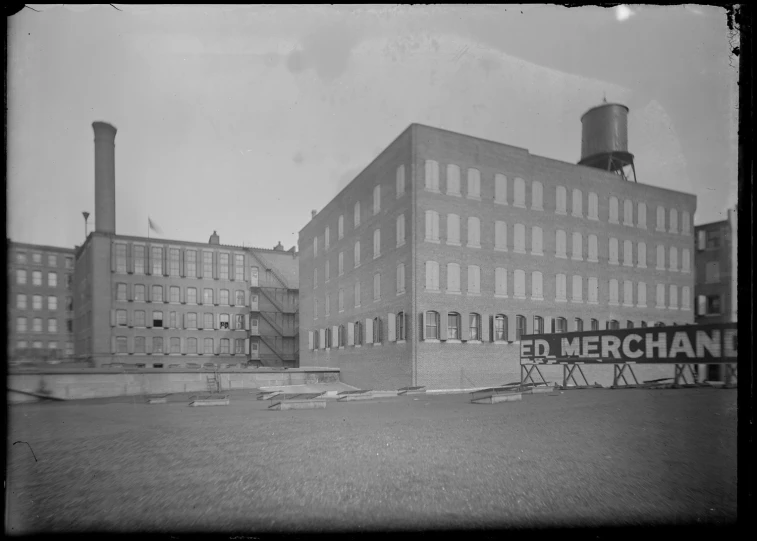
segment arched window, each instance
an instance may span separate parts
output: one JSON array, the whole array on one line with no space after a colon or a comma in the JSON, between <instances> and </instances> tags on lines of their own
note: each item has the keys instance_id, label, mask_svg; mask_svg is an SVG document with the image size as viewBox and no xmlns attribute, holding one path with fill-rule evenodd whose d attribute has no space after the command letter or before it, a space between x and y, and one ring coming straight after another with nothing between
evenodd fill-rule
<instances>
[{"instance_id":1,"label":"arched window","mask_svg":"<svg viewBox=\"0 0 757 541\"><path fill-rule=\"evenodd\" d=\"M567 195L566 188L562 186L556 186L556 214L566 214L567 212L566 208L567 204Z\"/></svg>"},{"instance_id":2,"label":"arched window","mask_svg":"<svg viewBox=\"0 0 757 541\"><path fill-rule=\"evenodd\" d=\"M574 232L572 236L572 260L583 260L582 245L582 235L578 232Z\"/></svg>"},{"instance_id":3,"label":"arched window","mask_svg":"<svg viewBox=\"0 0 757 541\"><path fill-rule=\"evenodd\" d=\"M674 209L670 209L670 214L669 233L678 233L678 214L677 210L673 208Z\"/></svg>"},{"instance_id":4,"label":"arched window","mask_svg":"<svg viewBox=\"0 0 757 541\"><path fill-rule=\"evenodd\" d=\"M598 197L596 193L590 192L588 196L588 219L598 220Z\"/></svg>"},{"instance_id":5,"label":"arched window","mask_svg":"<svg viewBox=\"0 0 757 541\"><path fill-rule=\"evenodd\" d=\"M612 319L607 322L607 329L610 330L617 330L620 328L619 323L617 320Z\"/></svg>"},{"instance_id":6,"label":"arched window","mask_svg":"<svg viewBox=\"0 0 757 541\"><path fill-rule=\"evenodd\" d=\"M567 258L566 249L566 232L562 230L558 229L556 232L556 257L561 258Z\"/></svg>"},{"instance_id":7,"label":"arched window","mask_svg":"<svg viewBox=\"0 0 757 541\"><path fill-rule=\"evenodd\" d=\"M596 319L592 318L590 321L590 330L594 331L599 330L599 321Z\"/></svg>"},{"instance_id":8,"label":"arched window","mask_svg":"<svg viewBox=\"0 0 757 541\"><path fill-rule=\"evenodd\" d=\"M361 287L359 279L354 285L354 304L355 308L357 308L361 306Z\"/></svg>"},{"instance_id":9,"label":"arched window","mask_svg":"<svg viewBox=\"0 0 757 541\"><path fill-rule=\"evenodd\" d=\"M406 282L405 275L405 263L401 263L397 266L396 273L396 291L397 295L405 293L405 287Z\"/></svg>"},{"instance_id":10,"label":"arched window","mask_svg":"<svg viewBox=\"0 0 757 541\"><path fill-rule=\"evenodd\" d=\"M588 237L588 261L593 262L598 262L598 237L594 234L590 234Z\"/></svg>"},{"instance_id":11,"label":"arched window","mask_svg":"<svg viewBox=\"0 0 757 541\"><path fill-rule=\"evenodd\" d=\"M345 345L346 340L345 335L345 329L344 325L339 325L338 330L338 347L344 347Z\"/></svg>"},{"instance_id":12,"label":"arched window","mask_svg":"<svg viewBox=\"0 0 757 541\"><path fill-rule=\"evenodd\" d=\"M436 211L430 210L425 210L425 241L438 242L439 240L439 215Z\"/></svg>"},{"instance_id":13,"label":"arched window","mask_svg":"<svg viewBox=\"0 0 757 541\"><path fill-rule=\"evenodd\" d=\"M582 302L582 284L583 278L579 275L574 275L572 279L572 301L578 303Z\"/></svg>"},{"instance_id":14,"label":"arched window","mask_svg":"<svg viewBox=\"0 0 757 541\"><path fill-rule=\"evenodd\" d=\"M573 189L572 194L572 215L575 217L583 217L582 204L582 194L581 190L577 189Z\"/></svg>"},{"instance_id":15,"label":"arched window","mask_svg":"<svg viewBox=\"0 0 757 541\"><path fill-rule=\"evenodd\" d=\"M361 221L360 212L360 203L356 202L354 206L354 227L357 228L359 227Z\"/></svg>"},{"instance_id":16,"label":"arched window","mask_svg":"<svg viewBox=\"0 0 757 541\"><path fill-rule=\"evenodd\" d=\"M516 315L516 335L515 340L520 341L522 336L527 333L527 326L526 317L522 315Z\"/></svg>"},{"instance_id":17,"label":"arched window","mask_svg":"<svg viewBox=\"0 0 757 541\"><path fill-rule=\"evenodd\" d=\"M382 327L382 319L379 317L375 317L373 320L373 344L380 344L383 338Z\"/></svg>"},{"instance_id":18,"label":"arched window","mask_svg":"<svg viewBox=\"0 0 757 541\"><path fill-rule=\"evenodd\" d=\"M624 219L623 223L627 226L633 226L633 204L631 200L626 199L624 202Z\"/></svg>"},{"instance_id":19,"label":"arched window","mask_svg":"<svg viewBox=\"0 0 757 541\"><path fill-rule=\"evenodd\" d=\"M469 340L474 341L480 341L482 336L481 329L481 316L476 313L470 313L469 316Z\"/></svg>"},{"instance_id":20,"label":"arched window","mask_svg":"<svg viewBox=\"0 0 757 541\"><path fill-rule=\"evenodd\" d=\"M691 235L691 222L690 213L687 211L683 211L681 215L681 230L682 234L687 235Z\"/></svg>"},{"instance_id":21,"label":"arched window","mask_svg":"<svg viewBox=\"0 0 757 541\"><path fill-rule=\"evenodd\" d=\"M495 270L495 296L506 297L508 293L507 282L507 269L498 267Z\"/></svg>"},{"instance_id":22,"label":"arched window","mask_svg":"<svg viewBox=\"0 0 757 541\"><path fill-rule=\"evenodd\" d=\"M619 264L618 257L618 239L613 237L609 238L609 264Z\"/></svg>"},{"instance_id":23,"label":"arched window","mask_svg":"<svg viewBox=\"0 0 757 541\"><path fill-rule=\"evenodd\" d=\"M534 316L534 334L543 334L544 332L544 321L542 317L540 316Z\"/></svg>"},{"instance_id":24,"label":"arched window","mask_svg":"<svg viewBox=\"0 0 757 541\"><path fill-rule=\"evenodd\" d=\"M525 272L522 270L514 270L514 297L516 298L525 299L526 290L525 281Z\"/></svg>"},{"instance_id":25,"label":"arched window","mask_svg":"<svg viewBox=\"0 0 757 541\"><path fill-rule=\"evenodd\" d=\"M633 282L629 280L624 280L624 286L623 293L624 291L623 302L623 306L633 306Z\"/></svg>"},{"instance_id":26,"label":"arched window","mask_svg":"<svg viewBox=\"0 0 757 541\"><path fill-rule=\"evenodd\" d=\"M689 286L683 286L681 292L681 310L691 310L691 295Z\"/></svg>"},{"instance_id":27,"label":"arched window","mask_svg":"<svg viewBox=\"0 0 757 541\"><path fill-rule=\"evenodd\" d=\"M565 274L556 274L556 300L561 301L567 301L567 280Z\"/></svg>"},{"instance_id":28,"label":"arched window","mask_svg":"<svg viewBox=\"0 0 757 541\"><path fill-rule=\"evenodd\" d=\"M665 270L665 250L663 244L657 244L656 263L656 270Z\"/></svg>"},{"instance_id":29,"label":"arched window","mask_svg":"<svg viewBox=\"0 0 757 541\"><path fill-rule=\"evenodd\" d=\"M494 341L508 341L508 323L507 316L502 314L497 314L494 319Z\"/></svg>"},{"instance_id":30,"label":"arched window","mask_svg":"<svg viewBox=\"0 0 757 541\"><path fill-rule=\"evenodd\" d=\"M425 165L425 186L426 190L439 192L439 165L437 161L431 160L426 160Z\"/></svg>"},{"instance_id":31,"label":"arched window","mask_svg":"<svg viewBox=\"0 0 757 541\"><path fill-rule=\"evenodd\" d=\"M626 328L630 329L634 328L634 324L633 321L627 319Z\"/></svg>"},{"instance_id":32,"label":"arched window","mask_svg":"<svg viewBox=\"0 0 757 541\"><path fill-rule=\"evenodd\" d=\"M532 226L532 245L531 254L542 255L543 253L542 249L543 245L542 231L541 227L537 226Z\"/></svg>"},{"instance_id":33,"label":"arched window","mask_svg":"<svg viewBox=\"0 0 757 541\"><path fill-rule=\"evenodd\" d=\"M595 277L588 277L588 302L594 304L598 304L598 279Z\"/></svg>"},{"instance_id":34,"label":"arched window","mask_svg":"<svg viewBox=\"0 0 757 541\"><path fill-rule=\"evenodd\" d=\"M475 265L469 265L467 270L468 274L468 281L467 294L480 294L480 267Z\"/></svg>"},{"instance_id":35,"label":"arched window","mask_svg":"<svg viewBox=\"0 0 757 541\"><path fill-rule=\"evenodd\" d=\"M460 170L459 166L452 164L447 164L447 188L446 193L449 195L461 195L460 186Z\"/></svg>"},{"instance_id":36,"label":"arched window","mask_svg":"<svg viewBox=\"0 0 757 541\"><path fill-rule=\"evenodd\" d=\"M460 268L459 264L455 263L447 263L447 292L452 293L460 293Z\"/></svg>"},{"instance_id":37,"label":"arched window","mask_svg":"<svg viewBox=\"0 0 757 541\"><path fill-rule=\"evenodd\" d=\"M620 222L618 222L619 210L619 202L617 197L611 196L609 199L609 222L616 224Z\"/></svg>"},{"instance_id":38,"label":"arched window","mask_svg":"<svg viewBox=\"0 0 757 541\"><path fill-rule=\"evenodd\" d=\"M460 340L460 315L454 312L448 313L447 330L447 340Z\"/></svg>"},{"instance_id":39,"label":"arched window","mask_svg":"<svg viewBox=\"0 0 757 541\"><path fill-rule=\"evenodd\" d=\"M362 345L363 341L363 324L359 320L354 323L354 344L357 346Z\"/></svg>"},{"instance_id":40,"label":"arched window","mask_svg":"<svg viewBox=\"0 0 757 541\"><path fill-rule=\"evenodd\" d=\"M191 337L187 339L187 353L192 354L196 354L197 352L197 339L192 337ZM144 337L139 337L142 338L144 341Z\"/></svg>"},{"instance_id":41,"label":"arched window","mask_svg":"<svg viewBox=\"0 0 757 541\"><path fill-rule=\"evenodd\" d=\"M537 181L532 181L532 203L531 208L535 210L543 210L543 187L541 182Z\"/></svg>"},{"instance_id":42,"label":"arched window","mask_svg":"<svg viewBox=\"0 0 757 541\"><path fill-rule=\"evenodd\" d=\"M637 286L637 307L646 307L646 284L643 282L639 282Z\"/></svg>"},{"instance_id":43,"label":"arched window","mask_svg":"<svg viewBox=\"0 0 757 541\"><path fill-rule=\"evenodd\" d=\"M425 328L424 335L425 339L433 339L437 340L440 338L439 331L439 314L434 311L427 311L425 314L425 322L424 324Z\"/></svg>"},{"instance_id":44,"label":"arched window","mask_svg":"<svg viewBox=\"0 0 757 541\"><path fill-rule=\"evenodd\" d=\"M473 168L468 168L468 179L467 194L468 198L480 199L480 170Z\"/></svg>"},{"instance_id":45,"label":"arched window","mask_svg":"<svg viewBox=\"0 0 757 541\"><path fill-rule=\"evenodd\" d=\"M637 225L639 228L646 229L647 225L646 208L646 204L642 202L638 204L637 211Z\"/></svg>"},{"instance_id":46,"label":"arched window","mask_svg":"<svg viewBox=\"0 0 757 541\"><path fill-rule=\"evenodd\" d=\"M330 244L330 229L328 226L325 228L324 237L324 249L328 251Z\"/></svg>"},{"instance_id":47,"label":"arched window","mask_svg":"<svg viewBox=\"0 0 757 541\"><path fill-rule=\"evenodd\" d=\"M663 284L657 284L656 291L656 308L665 308L665 288Z\"/></svg>"},{"instance_id":48,"label":"arched window","mask_svg":"<svg viewBox=\"0 0 757 541\"><path fill-rule=\"evenodd\" d=\"M447 214L447 244L460 246L460 217L455 214Z\"/></svg>"},{"instance_id":49,"label":"arched window","mask_svg":"<svg viewBox=\"0 0 757 541\"><path fill-rule=\"evenodd\" d=\"M395 322L396 334L396 341L402 341L406 340L406 333L405 312L399 312L396 316Z\"/></svg>"},{"instance_id":50,"label":"arched window","mask_svg":"<svg viewBox=\"0 0 757 541\"><path fill-rule=\"evenodd\" d=\"M426 290L437 291L439 290L439 266L437 262L433 261L426 261Z\"/></svg>"},{"instance_id":51,"label":"arched window","mask_svg":"<svg viewBox=\"0 0 757 541\"><path fill-rule=\"evenodd\" d=\"M624 240L623 265L626 266L633 266L633 257L632 242L629 240Z\"/></svg>"},{"instance_id":52,"label":"arched window","mask_svg":"<svg viewBox=\"0 0 757 541\"><path fill-rule=\"evenodd\" d=\"M583 332L583 320L580 318L575 318L574 320L574 324L575 332Z\"/></svg>"},{"instance_id":53,"label":"arched window","mask_svg":"<svg viewBox=\"0 0 757 541\"><path fill-rule=\"evenodd\" d=\"M361 252L360 241L356 241L355 243L354 250L354 267L356 268L360 266L361 262Z\"/></svg>"},{"instance_id":54,"label":"arched window","mask_svg":"<svg viewBox=\"0 0 757 541\"><path fill-rule=\"evenodd\" d=\"M396 219L396 246L399 247L405 244L406 237L405 236L405 215L401 213Z\"/></svg>"},{"instance_id":55,"label":"arched window","mask_svg":"<svg viewBox=\"0 0 757 541\"><path fill-rule=\"evenodd\" d=\"M514 183L514 206L525 208L525 181L521 178L515 178Z\"/></svg>"},{"instance_id":56,"label":"arched window","mask_svg":"<svg viewBox=\"0 0 757 541\"><path fill-rule=\"evenodd\" d=\"M475 217L468 217L468 230L467 232L468 236L468 240L467 245L470 247L480 247L480 222L479 218Z\"/></svg>"},{"instance_id":57,"label":"arched window","mask_svg":"<svg viewBox=\"0 0 757 541\"><path fill-rule=\"evenodd\" d=\"M657 206L657 219L656 230L660 232L665 232L665 209L661 206Z\"/></svg>"},{"instance_id":58,"label":"arched window","mask_svg":"<svg viewBox=\"0 0 757 541\"><path fill-rule=\"evenodd\" d=\"M522 224L514 224L514 251L517 253L525 253L525 226Z\"/></svg>"},{"instance_id":59,"label":"arched window","mask_svg":"<svg viewBox=\"0 0 757 541\"><path fill-rule=\"evenodd\" d=\"M669 305L669 309L678 309L678 286L674 285L670 285L669 290L669 298L670 296Z\"/></svg>"},{"instance_id":60,"label":"arched window","mask_svg":"<svg viewBox=\"0 0 757 541\"><path fill-rule=\"evenodd\" d=\"M380 185L374 186L373 197L373 211L374 215L378 214L381 209L381 204Z\"/></svg>"},{"instance_id":61,"label":"arched window","mask_svg":"<svg viewBox=\"0 0 757 541\"><path fill-rule=\"evenodd\" d=\"M616 279L610 279L609 284L609 303L617 305L619 301L619 297L618 280Z\"/></svg>"},{"instance_id":62,"label":"arched window","mask_svg":"<svg viewBox=\"0 0 757 541\"><path fill-rule=\"evenodd\" d=\"M567 332L567 321L564 317L559 317L552 320L552 328L553 326L552 333L563 333Z\"/></svg>"},{"instance_id":63,"label":"arched window","mask_svg":"<svg viewBox=\"0 0 757 541\"><path fill-rule=\"evenodd\" d=\"M507 251L507 224L502 221L495 221L495 250Z\"/></svg>"},{"instance_id":64,"label":"arched window","mask_svg":"<svg viewBox=\"0 0 757 541\"><path fill-rule=\"evenodd\" d=\"M375 229L373 237L373 255L374 259L378 258L381 253L381 238L380 229Z\"/></svg>"},{"instance_id":65,"label":"arched window","mask_svg":"<svg viewBox=\"0 0 757 541\"><path fill-rule=\"evenodd\" d=\"M646 268L647 250L645 242L638 242L637 249L637 266L640 268Z\"/></svg>"},{"instance_id":66,"label":"arched window","mask_svg":"<svg viewBox=\"0 0 757 541\"><path fill-rule=\"evenodd\" d=\"M500 204L507 205L507 179L505 175L498 173L495 176L495 202Z\"/></svg>"},{"instance_id":67,"label":"arched window","mask_svg":"<svg viewBox=\"0 0 757 541\"><path fill-rule=\"evenodd\" d=\"M669 265L669 271L678 271L678 256L677 247L673 246L670 248Z\"/></svg>"},{"instance_id":68,"label":"arched window","mask_svg":"<svg viewBox=\"0 0 757 541\"><path fill-rule=\"evenodd\" d=\"M685 273L690 273L690 250L687 248L683 248L681 256L681 271Z\"/></svg>"},{"instance_id":69,"label":"arched window","mask_svg":"<svg viewBox=\"0 0 757 541\"><path fill-rule=\"evenodd\" d=\"M531 298L535 300L543 300L542 273L538 271L532 271L532 291Z\"/></svg>"},{"instance_id":70,"label":"arched window","mask_svg":"<svg viewBox=\"0 0 757 541\"><path fill-rule=\"evenodd\" d=\"M405 168L404 164L399 166L398 167L396 173L396 194L397 198L404 194L405 190Z\"/></svg>"}]
</instances>

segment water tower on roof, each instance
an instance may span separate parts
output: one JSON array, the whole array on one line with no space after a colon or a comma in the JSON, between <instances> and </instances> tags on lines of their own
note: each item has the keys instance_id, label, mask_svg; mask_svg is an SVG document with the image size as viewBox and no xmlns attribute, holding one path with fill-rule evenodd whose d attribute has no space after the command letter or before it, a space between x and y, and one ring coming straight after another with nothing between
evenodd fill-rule
<instances>
[{"instance_id":1,"label":"water tower on roof","mask_svg":"<svg viewBox=\"0 0 757 541\"><path fill-rule=\"evenodd\" d=\"M602 104L589 110L581 117L582 127L582 144L580 165L592 167L615 173L625 180L632 180L636 183L636 176L633 156L628 150L628 107L620 104L608 103L605 98Z\"/></svg>"}]
</instances>

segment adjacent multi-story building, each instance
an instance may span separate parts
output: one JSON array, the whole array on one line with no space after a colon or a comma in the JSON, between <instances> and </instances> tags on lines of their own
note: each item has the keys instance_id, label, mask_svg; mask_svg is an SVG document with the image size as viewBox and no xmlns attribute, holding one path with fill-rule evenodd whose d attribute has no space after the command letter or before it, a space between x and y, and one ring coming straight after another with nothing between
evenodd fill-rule
<instances>
[{"instance_id":1,"label":"adjacent multi-story building","mask_svg":"<svg viewBox=\"0 0 757 541\"><path fill-rule=\"evenodd\" d=\"M121 235L115 233L114 127L97 121L93 125L95 132L95 230L76 251L74 282L74 348L77 356L88 358L99 364L123 363L158 368L196 364L235 364L250 362L270 366L298 367L298 262L295 247L286 252L280 243L273 249L267 249L222 245L215 231L207 244Z\"/></svg>"},{"instance_id":2,"label":"adjacent multi-story building","mask_svg":"<svg viewBox=\"0 0 757 541\"><path fill-rule=\"evenodd\" d=\"M74 249L12 242L7 239L9 268L8 337L8 358L12 360L58 360L73 357L73 293Z\"/></svg>"},{"instance_id":3,"label":"adjacent multi-story building","mask_svg":"<svg viewBox=\"0 0 757 541\"><path fill-rule=\"evenodd\" d=\"M729 209L726 220L704 224L695 227L696 240L695 263L695 276L696 320L697 324L737 322L737 263L736 211ZM707 365L707 380L720 381L724 376L723 366L715 365Z\"/></svg>"},{"instance_id":4,"label":"adjacent multi-story building","mask_svg":"<svg viewBox=\"0 0 757 541\"><path fill-rule=\"evenodd\" d=\"M300 366L339 366L345 382L367 388L398 388L405 385L424 385L430 388L458 387L464 370L468 384L499 384L504 364L517 367L521 334L693 323L693 258L694 240L692 218L696 208L696 196L627 180L613 161L619 156L632 165L632 155L622 152L624 141L606 151L608 166L602 170L587 143L585 122L582 166L530 154L527 150L413 123L300 231ZM613 107L623 122L625 107L607 104L594 109ZM626 129L606 129L616 135Z\"/></svg>"}]
</instances>

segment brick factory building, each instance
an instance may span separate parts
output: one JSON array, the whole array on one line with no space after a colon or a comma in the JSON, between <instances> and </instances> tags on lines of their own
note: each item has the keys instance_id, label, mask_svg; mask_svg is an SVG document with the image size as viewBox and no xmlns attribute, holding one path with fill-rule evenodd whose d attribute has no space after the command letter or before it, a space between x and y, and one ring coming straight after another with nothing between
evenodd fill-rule
<instances>
[{"instance_id":1,"label":"brick factory building","mask_svg":"<svg viewBox=\"0 0 757 541\"><path fill-rule=\"evenodd\" d=\"M12 242L7 240L9 274L8 303L8 359L13 360L58 360L72 357L74 352L72 319L73 315L73 293L74 249Z\"/></svg>"},{"instance_id":2,"label":"brick factory building","mask_svg":"<svg viewBox=\"0 0 757 541\"><path fill-rule=\"evenodd\" d=\"M696 324L737 322L737 230L736 211L729 208L726 220L704 224L695 227L696 242L695 261L695 274ZM706 379L714 381L722 381L724 377L723 367L716 365L708 365Z\"/></svg>"},{"instance_id":3,"label":"brick factory building","mask_svg":"<svg viewBox=\"0 0 757 541\"><path fill-rule=\"evenodd\" d=\"M266 249L223 245L215 231L207 244L121 235L115 233L115 186L114 145L116 128L97 121L93 126L95 133L95 230L76 251L74 282L74 347L77 357L91 358L98 365L120 363L153 368L163 368L211 363L215 365L249 363L267 366L298 367L298 255L294 247L286 252L280 243L273 249Z\"/></svg>"},{"instance_id":4,"label":"brick factory building","mask_svg":"<svg viewBox=\"0 0 757 541\"><path fill-rule=\"evenodd\" d=\"M585 114L581 166L529 154L528 150L413 123L300 231L300 366L339 367L344 382L365 388L388 389L421 384L431 389L471 387L504 383L504 374L518 374L520 334L533 333L693 323L694 280L692 271L694 195L629 181L622 173L634 162L624 147L626 107L606 103ZM595 150L591 130L598 130L621 135L615 148Z\"/></svg>"}]
</instances>

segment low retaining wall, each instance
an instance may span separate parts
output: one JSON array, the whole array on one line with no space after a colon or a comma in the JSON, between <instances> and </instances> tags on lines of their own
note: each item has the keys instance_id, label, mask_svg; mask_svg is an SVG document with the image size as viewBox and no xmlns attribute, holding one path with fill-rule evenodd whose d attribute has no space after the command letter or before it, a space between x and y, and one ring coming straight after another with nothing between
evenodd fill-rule
<instances>
[{"instance_id":1,"label":"low retaining wall","mask_svg":"<svg viewBox=\"0 0 757 541\"><path fill-rule=\"evenodd\" d=\"M176 369L172 370L150 369L131 370L97 369L51 369L42 371L12 372L8 374L8 400L15 403L40 400L33 395L48 396L66 400L139 395L196 392L208 391L207 379L214 371ZM251 389L270 386L282 386L340 382L340 370L332 368L276 369L259 368L255 369L224 369L217 371L222 391L238 389Z\"/></svg>"}]
</instances>

